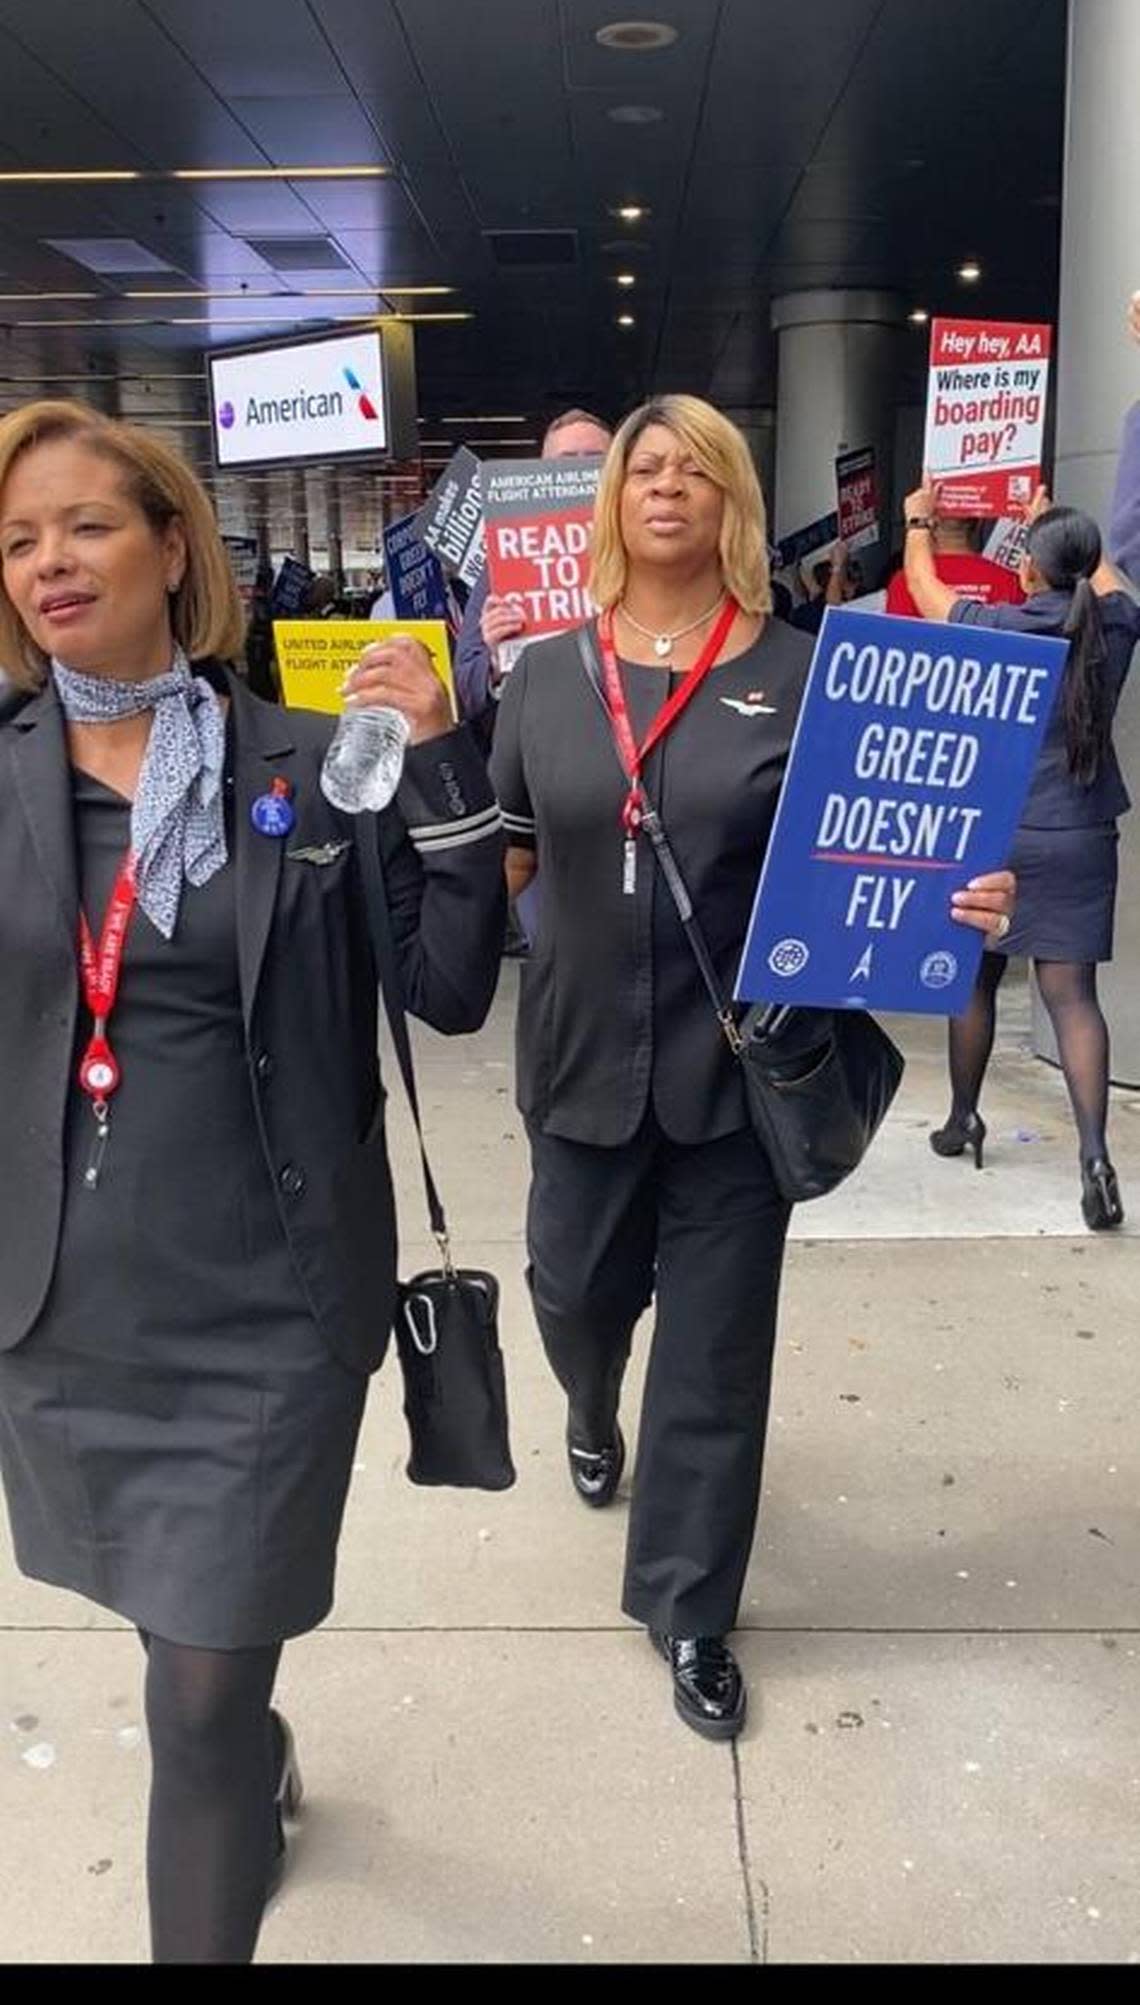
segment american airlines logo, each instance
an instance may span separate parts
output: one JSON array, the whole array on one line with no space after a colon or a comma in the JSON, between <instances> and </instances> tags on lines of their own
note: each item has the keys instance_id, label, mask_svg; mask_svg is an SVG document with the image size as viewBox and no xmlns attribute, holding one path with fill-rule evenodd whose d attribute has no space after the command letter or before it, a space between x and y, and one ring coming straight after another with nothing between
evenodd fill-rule
<instances>
[{"instance_id":1,"label":"american airlines logo","mask_svg":"<svg viewBox=\"0 0 1140 2005\"><path fill-rule=\"evenodd\" d=\"M246 401L244 423L249 427L318 421L345 416L345 394L339 389L303 391L284 397L259 397L251 394ZM355 371L344 364L341 372L348 388L355 398L358 415L369 421L379 423L379 413ZM233 403L227 399L218 408L218 424L224 430L231 430L237 421L237 412Z\"/></svg>"}]
</instances>

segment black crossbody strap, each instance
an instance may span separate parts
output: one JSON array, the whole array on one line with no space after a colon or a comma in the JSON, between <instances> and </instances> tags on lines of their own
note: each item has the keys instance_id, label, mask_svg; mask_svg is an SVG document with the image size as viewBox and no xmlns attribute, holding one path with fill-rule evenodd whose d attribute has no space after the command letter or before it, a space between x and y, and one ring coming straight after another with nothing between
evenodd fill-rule
<instances>
[{"instance_id":1,"label":"black crossbody strap","mask_svg":"<svg viewBox=\"0 0 1140 2005\"><path fill-rule=\"evenodd\" d=\"M431 1229L439 1244L445 1273L452 1274L453 1268L446 1216L426 1151L402 983L392 934L386 888L379 848L379 830L374 816L360 817L362 840L358 845L368 922L376 975L418 1140L426 1202Z\"/></svg>"},{"instance_id":2,"label":"black crossbody strap","mask_svg":"<svg viewBox=\"0 0 1140 2005\"><path fill-rule=\"evenodd\" d=\"M642 786L642 806L641 827L648 836L656 859L674 902L685 935L697 964L721 1029L735 1055L743 1048L732 1009L722 993L711 956L682 873L658 813L649 801ZM590 630L583 626L577 630L577 646L589 681L603 708L609 726L609 710L601 683ZM621 762L615 739L614 748L620 766Z\"/></svg>"}]
</instances>

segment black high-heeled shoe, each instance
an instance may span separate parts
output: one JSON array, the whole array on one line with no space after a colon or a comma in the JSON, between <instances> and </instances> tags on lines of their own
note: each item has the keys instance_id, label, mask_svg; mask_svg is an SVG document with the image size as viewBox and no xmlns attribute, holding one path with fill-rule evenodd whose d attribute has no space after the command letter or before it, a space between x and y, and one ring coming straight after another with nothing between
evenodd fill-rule
<instances>
[{"instance_id":1,"label":"black high-heeled shoe","mask_svg":"<svg viewBox=\"0 0 1140 2005\"><path fill-rule=\"evenodd\" d=\"M1124 1213L1116 1173L1110 1161L1105 1156L1081 1161L1082 1187L1081 1208L1086 1225L1093 1231L1114 1229L1123 1223Z\"/></svg>"},{"instance_id":2,"label":"black high-heeled shoe","mask_svg":"<svg viewBox=\"0 0 1140 2005\"><path fill-rule=\"evenodd\" d=\"M943 1158L959 1157L969 1148L973 1154L976 1169L981 1170L983 1166L983 1148L987 1130L984 1122L978 1112L972 1111L963 1122L952 1115L943 1128L930 1133L928 1139L934 1153Z\"/></svg>"},{"instance_id":3,"label":"black high-heeled shoe","mask_svg":"<svg viewBox=\"0 0 1140 2005\"><path fill-rule=\"evenodd\" d=\"M297 1820L303 1802L304 1790L293 1733L283 1714L271 1707L270 1712L271 1731L278 1756L274 1802L275 1824L275 1844L269 1872L266 1895L266 1904L273 1900L280 1890L286 1873L288 1851L285 1822Z\"/></svg>"}]
</instances>

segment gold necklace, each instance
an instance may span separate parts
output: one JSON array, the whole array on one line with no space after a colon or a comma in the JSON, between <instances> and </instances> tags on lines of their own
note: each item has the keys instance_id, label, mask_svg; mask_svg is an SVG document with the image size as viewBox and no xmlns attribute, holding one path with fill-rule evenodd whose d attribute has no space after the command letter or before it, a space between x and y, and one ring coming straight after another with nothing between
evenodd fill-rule
<instances>
[{"instance_id":1,"label":"gold necklace","mask_svg":"<svg viewBox=\"0 0 1140 2005\"><path fill-rule=\"evenodd\" d=\"M665 659L671 654L675 642L691 633L709 621L724 605L726 594L722 591L713 605L704 613L686 625L673 631L657 632L642 625L629 613L623 601L618 602L618 611L635 632L652 643L654 652L659 659Z\"/></svg>"}]
</instances>

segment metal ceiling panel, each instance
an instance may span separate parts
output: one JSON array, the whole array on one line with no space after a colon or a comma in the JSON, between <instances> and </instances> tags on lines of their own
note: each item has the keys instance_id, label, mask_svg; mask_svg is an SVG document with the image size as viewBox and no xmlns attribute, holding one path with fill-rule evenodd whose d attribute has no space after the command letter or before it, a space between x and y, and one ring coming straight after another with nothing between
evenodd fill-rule
<instances>
[{"instance_id":1,"label":"metal ceiling panel","mask_svg":"<svg viewBox=\"0 0 1140 2005\"><path fill-rule=\"evenodd\" d=\"M137 0L100 0L96 7L77 5L75 0L3 0L2 26L47 67L67 77L78 96L124 140L124 147L161 167L192 166L220 162L237 165L257 163L257 149L206 82Z\"/></svg>"},{"instance_id":2,"label":"metal ceiling panel","mask_svg":"<svg viewBox=\"0 0 1140 2005\"><path fill-rule=\"evenodd\" d=\"M321 226L337 235L343 230L373 230L413 226L417 220L416 211L405 187L396 178L382 180L321 181L301 184L306 205Z\"/></svg>"},{"instance_id":3,"label":"metal ceiling panel","mask_svg":"<svg viewBox=\"0 0 1140 2005\"><path fill-rule=\"evenodd\" d=\"M172 238L166 246L166 253L179 268L205 284L221 285L238 284L244 279L263 284L272 280L273 271L243 240L216 229L200 231L190 238Z\"/></svg>"},{"instance_id":4,"label":"metal ceiling panel","mask_svg":"<svg viewBox=\"0 0 1140 2005\"><path fill-rule=\"evenodd\" d=\"M100 222L108 234L135 236L161 255L165 254L164 242L167 237L186 237L214 227L196 196L190 193L187 186L164 182L147 182L135 184L109 185L93 191L92 201L97 203Z\"/></svg>"},{"instance_id":5,"label":"metal ceiling panel","mask_svg":"<svg viewBox=\"0 0 1140 2005\"><path fill-rule=\"evenodd\" d=\"M424 164L449 165L451 155L447 138L433 108L427 83L419 69L403 26L389 0L310 0L311 11L336 53L345 78L378 121L384 141L405 166L415 168Z\"/></svg>"},{"instance_id":6,"label":"metal ceiling panel","mask_svg":"<svg viewBox=\"0 0 1140 2005\"><path fill-rule=\"evenodd\" d=\"M222 97L340 95L345 80L336 56L304 0L212 0L147 0L148 10Z\"/></svg>"},{"instance_id":7,"label":"metal ceiling panel","mask_svg":"<svg viewBox=\"0 0 1140 2005\"><path fill-rule=\"evenodd\" d=\"M483 227L505 226L515 221L545 221L548 209L564 210L574 202L574 168L557 11L554 0L503 0L496 6L495 33L488 36L485 9L456 7L447 0L417 0L400 10L416 65L451 143L453 157Z\"/></svg>"},{"instance_id":8,"label":"metal ceiling panel","mask_svg":"<svg viewBox=\"0 0 1140 2005\"><path fill-rule=\"evenodd\" d=\"M53 75L11 35L3 32L3 22L0 16L0 77L3 93L2 143L11 165L18 169L52 168L63 164L77 168L136 167L147 163L110 125L90 111L75 92Z\"/></svg>"},{"instance_id":9,"label":"metal ceiling panel","mask_svg":"<svg viewBox=\"0 0 1140 2005\"><path fill-rule=\"evenodd\" d=\"M216 226L244 236L267 234L298 235L312 233L317 227L313 213L301 195L289 183L268 181L214 181L200 184L197 203L206 217Z\"/></svg>"},{"instance_id":10,"label":"metal ceiling panel","mask_svg":"<svg viewBox=\"0 0 1140 2005\"><path fill-rule=\"evenodd\" d=\"M337 232L336 243L363 278L391 284L426 284L455 282L455 272L445 268L440 254L422 230L412 227L407 229ZM434 303L444 310L451 303L445 296ZM426 307L432 304L430 299L423 302Z\"/></svg>"},{"instance_id":11,"label":"metal ceiling panel","mask_svg":"<svg viewBox=\"0 0 1140 2005\"><path fill-rule=\"evenodd\" d=\"M339 94L284 96L273 99L257 96L230 97L229 108L264 154L274 164L333 166L354 164L387 165L390 158L373 125L354 95L342 89Z\"/></svg>"}]
</instances>

